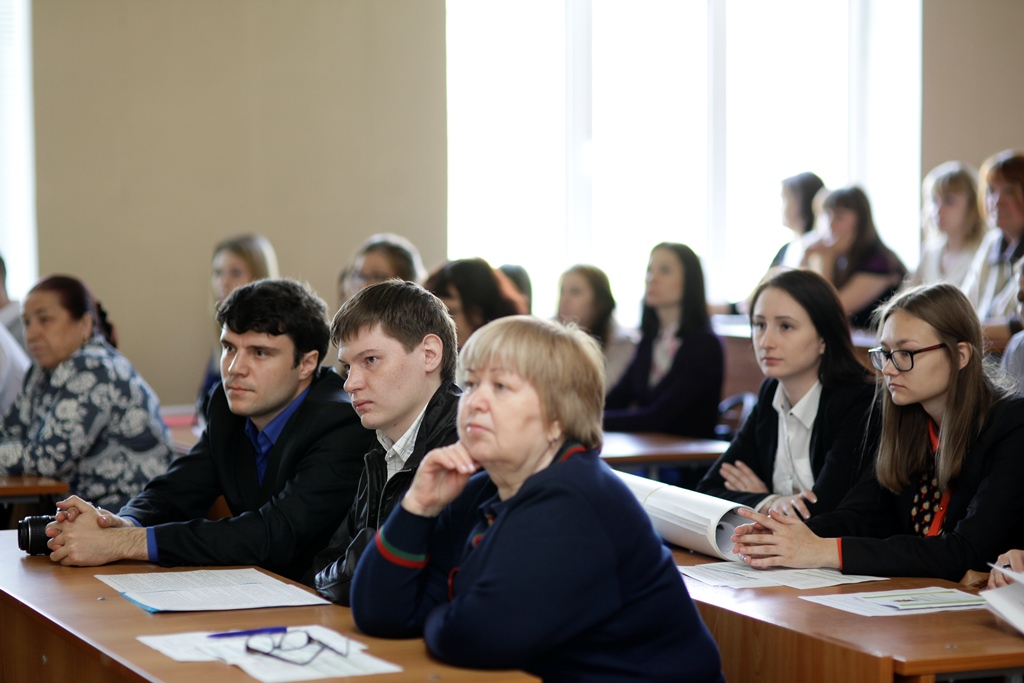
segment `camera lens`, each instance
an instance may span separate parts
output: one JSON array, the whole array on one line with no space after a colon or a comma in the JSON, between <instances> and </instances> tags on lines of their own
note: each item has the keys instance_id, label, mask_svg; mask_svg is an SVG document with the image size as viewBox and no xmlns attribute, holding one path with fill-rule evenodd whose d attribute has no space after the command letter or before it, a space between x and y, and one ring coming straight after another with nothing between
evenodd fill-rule
<instances>
[{"instance_id":1,"label":"camera lens","mask_svg":"<svg viewBox=\"0 0 1024 683\"><path fill-rule=\"evenodd\" d=\"M18 522L18 542L19 548L31 555L40 555L49 554L50 550L47 545L48 538L45 533L45 529L48 523L55 521L55 516L28 516Z\"/></svg>"}]
</instances>

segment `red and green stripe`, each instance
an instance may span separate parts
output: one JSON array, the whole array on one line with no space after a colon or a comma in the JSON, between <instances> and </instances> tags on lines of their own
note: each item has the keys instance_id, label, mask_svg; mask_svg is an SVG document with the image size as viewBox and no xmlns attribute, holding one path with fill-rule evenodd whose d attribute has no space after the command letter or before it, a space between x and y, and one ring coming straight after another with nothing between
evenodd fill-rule
<instances>
[{"instance_id":1,"label":"red and green stripe","mask_svg":"<svg viewBox=\"0 0 1024 683\"><path fill-rule=\"evenodd\" d=\"M378 531L375 538L375 543L378 550L385 559L392 563L405 568L416 569L421 569L425 567L430 555L405 552L392 545L385 538L382 532Z\"/></svg>"}]
</instances>

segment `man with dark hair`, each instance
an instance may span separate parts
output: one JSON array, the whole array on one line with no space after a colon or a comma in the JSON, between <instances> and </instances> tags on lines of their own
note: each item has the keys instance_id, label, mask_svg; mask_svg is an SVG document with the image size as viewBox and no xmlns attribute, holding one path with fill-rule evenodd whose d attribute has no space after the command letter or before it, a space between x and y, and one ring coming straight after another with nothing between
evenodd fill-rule
<instances>
[{"instance_id":1,"label":"man with dark hair","mask_svg":"<svg viewBox=\"0 0 1024 683\"><path fill-rule=\"evenodd\" d=\"M24 351L27 351L24 336L24 329L21 317L21 307L19 301L12 301L9 297L6 286L6 263L0 255L0 324L5 326Z\"/></svg>"},{"instance_id":2,"label":"man with dark hair","mask_svg":"<svg viewBox=\"0 0 1024 683\"><path fill-rule=\"evenodd\" d=\"M332 323L332 338L339 348L339 360L347 372L346 388L364 427L375 430L379 444L365 455L365 465L354 504L326 550L318 555L306 580L325 597L348 606L351 580L360 556L411 484L416 469L427 451L458 441L456 418L460 392L454 381L457 362L455 325L442 301L417 285L394 279L362 289L339 310Z\"/></svg>"},{"instance_id":3,"label":"man with dark hair","mask_svg":"<svg viewBox=\"0 0 1024 683\"><path fill-rule=\"evenodd\" d=\"M305 286L292 280L261 280L236 289L221 305L216 316L222 327L221 383L210 395L204 408L208 426L191 453L174 461L166 473L154 479L115 515L74 497L58 503L57 521L49 525L51 560L67 565L93 566L122 559L148 560L163 565L257 565L297 580L307 572L316 553L325 547L353 500L364 453L373 444L373 434L362 427L345 394L342 380L333 370L318 367L330 343L324 302ZM219 496L223 496L233 517L212 522L204 517Z\"/></svg>"}]
</instances>

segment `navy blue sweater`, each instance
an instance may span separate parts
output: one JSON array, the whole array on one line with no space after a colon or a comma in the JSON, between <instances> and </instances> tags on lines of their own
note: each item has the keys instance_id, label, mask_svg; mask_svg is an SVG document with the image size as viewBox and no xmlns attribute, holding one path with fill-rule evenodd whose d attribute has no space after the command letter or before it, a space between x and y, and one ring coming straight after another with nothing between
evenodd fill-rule
<instances>
[{"instance_id":1,"label":"navy blue sweater","mask_svg":"<svg viewBox=\"0 0 1024 683\"><path fill-rule=\"evenodd\" d=\"M436 518L418 517L397 506L358 565L351 594L354 620L361 630L373 636L408 637L423 635L431 652L451 664L480 668L519 668L550 681L722 681L719 651L701 619L670 556L631 493L595 453L578 445L563 450L551 466L529 478L516 495L502 502L486 472L474 476L459 497Z\"/></svg>"}]
</instances>

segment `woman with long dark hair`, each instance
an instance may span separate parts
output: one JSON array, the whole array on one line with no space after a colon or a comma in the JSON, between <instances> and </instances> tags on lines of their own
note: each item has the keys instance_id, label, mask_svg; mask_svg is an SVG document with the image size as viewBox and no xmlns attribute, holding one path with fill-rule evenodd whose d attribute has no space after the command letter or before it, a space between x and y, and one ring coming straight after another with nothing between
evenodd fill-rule
<instances>
[{"instance_id":1,"label":"woman with long dark hair","mask_svg":"<svg viewBox=\"0 0 1024 683\"><path fill-rule=\"evenodd\" d=\"M722 343L711 329L707 306L702 268L698 256L686 245L666 242L653 247L648 264L641 327L642 337L632 361L620 381L607 395L603 426L609 431L644 432L662 432L687 436L712 438L717 421L724 366Z\"/></svg>"},{"instance_id":2,"label":"woman with long dark hair","mask_svg":"<svg viewBox=\"0 0 1024 683\"><path fill-rule=\"evenodd\" d=\"M770 274L750 296L753 352L765 377L754 410L730 446L698 484L699 491L748 505L761 512L774 509L808 518L834 509L864 471L872 465L878 434L877 422L868 424L874 393L873 375L858 360L853 351L848 322L834 288L820 276L810 271L780 269Z\"/></svg>"}]
</instances>

